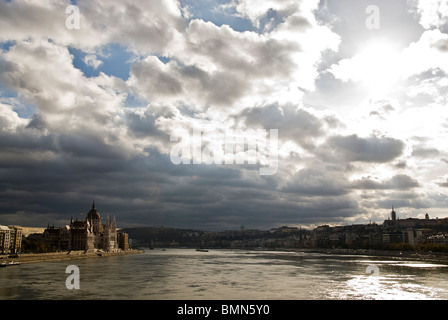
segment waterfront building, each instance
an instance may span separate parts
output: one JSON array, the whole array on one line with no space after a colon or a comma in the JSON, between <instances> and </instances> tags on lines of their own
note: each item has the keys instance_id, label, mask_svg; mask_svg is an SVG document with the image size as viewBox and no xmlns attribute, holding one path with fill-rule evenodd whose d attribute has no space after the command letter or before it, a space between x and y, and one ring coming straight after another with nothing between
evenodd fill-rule
<instances>
[{"instance_id":1,"label":"waterfront building","mask_svg":"<svg viewBox=\"0 0 448 320\"><path fill-rule=\"evenodd\" d=\"M43 233L43 237L45 242L51 251L60 250L82 250L88 252L93 252L97 250L107 251L106 252L129 249L129 244L127 234L122 233L118 234L117 230L115 216L111 222L108 215L104 224L100 214L96 209L94 201L91 209L87 214L86 218L81 220L71 218L70 224L64 227L52 227L48 226Z\"/></svg>"},{"instance_id":2,"label":"waterfront building","mask_svg":"<svg viewBox=\"0 0 448 320\"><path fill-rule=\"evenodd\" d=\"M10 243L11 231L9 227L0 225L0 253L5 254L5 253L9 253Z\"/></svg>"},{"instance_id":3,"label":"waterfront building","mask_svg":"<svg viewBox=\"0 0 448 320\"><path fill-rule=\"evenodd\" d=\"M12 225L8 226L11 231L10 234L10 253L17 253L21 251L22 240L22 236L23 232L22 228L14 225Z\"/></svg>"},{"instance_id":4,"label":"waterfront building","mask_svg":"<svg viewBox=\"0 0 448 320\"><path fill-rule=\"evenodd\" d=\"M43 240L46 245L48 250L51 251L64 250L62 251L70 250L71 246L71 231L69 226L59 227L52 226L48 226L44 231L43 236Z\"/></svg>"},{"instance_id":5,"label":"waterfront building","mask_svg":"<svg viewBox=\"0 0 448 320\"><path fill-rule=\"evenodd\" d=\"M119 232L118 235L118 242L119 248L120 248L125 251L130 249L129 243L129 239L128 234L123 232Z\"/></svg>"},{"instance_id":6,"label":"waterfront building","mask_svg":"<svg viewBox=\"0 0 448 320\"><path fill-rule=\"evenodd\" d=\"M16 253L20 252L21 248L22 240L22 229L19 227L11 225L12 226L0 226L0 253L5 254L12 253Z\"/></svg>"}]
</instances>

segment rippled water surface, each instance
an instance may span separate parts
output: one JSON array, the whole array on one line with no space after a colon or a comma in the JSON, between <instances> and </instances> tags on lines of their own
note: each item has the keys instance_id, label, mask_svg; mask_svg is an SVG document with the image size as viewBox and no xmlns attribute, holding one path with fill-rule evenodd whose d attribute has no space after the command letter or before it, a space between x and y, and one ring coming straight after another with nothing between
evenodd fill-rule
<instances>
[{"instance_id":1,"label":"rippled water surface","mask_svg":"<svg viewBox=\"0 0 448 320\"><path fill-rule=\"evenodd\" d=\"M206 252L198 252L192 249L156 249L140 254L68 261L27 264L0 268L0 299L168 299L278 299L282 300L375 299L448 299L448 265L444 264L364 256L334 255L307 253L267 251L213 250ZM66 289L66 280L69 274L65 273L66 267L73 264L79 267L80 275L80 290L70 290Z\"/></svg>"}]
</instances>

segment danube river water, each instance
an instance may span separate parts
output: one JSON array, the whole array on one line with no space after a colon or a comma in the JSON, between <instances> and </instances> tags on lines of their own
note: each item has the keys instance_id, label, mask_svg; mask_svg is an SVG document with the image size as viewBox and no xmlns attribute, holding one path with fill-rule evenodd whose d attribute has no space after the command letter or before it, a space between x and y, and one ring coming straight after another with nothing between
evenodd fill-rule
<instances>
[{"instance_id":1,"label":"danube river water","mask_svg":"<svg viewBox=\"0 0 448 320\"><path fill-rule=\"evenodd\" d=\"M375 299L448 299L448 264L391 258L364 256L272 251L234 250L209 250L209 252L199 252L192 249L154 249L138 254L68 261L31 263L0 268L0 300L13 299L80 299L123 300L128 299L201 300L205 299L222 300L270 300L346 300ZM79 289L67 289L65 280L72 275L65 270L70 265L76 265L79 270Z\"/></svg>"}]
</instances>

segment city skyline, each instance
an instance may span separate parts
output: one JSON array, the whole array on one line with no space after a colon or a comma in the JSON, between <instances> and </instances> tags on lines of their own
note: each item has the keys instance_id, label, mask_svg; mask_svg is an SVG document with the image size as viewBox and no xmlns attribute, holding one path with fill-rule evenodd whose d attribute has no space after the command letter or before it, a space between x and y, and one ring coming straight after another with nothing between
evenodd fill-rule
<instances>
[{"instance_id":1,"label":"city skyline","mask_svg":"<svg viewBox=\"0 0 448 320\"><path fill-rule=\"evenodd\" d=\"M121 227L158 226L212 230L238 229L241 224L249 228L262 229L285 225L297 226L340 225L379 223L387 219L393 206L400 218L448 217L448 148L445 143L448 130L446 107L448 100L448 1L399 0L395 1L317 0L258 1L238 0L89 1L85 0L41 2L0 0L0 225L18 225L29 227L64 224L68 217L87 212L93 199L101 212L116 217Z\"/></svg>"}]
</instances>

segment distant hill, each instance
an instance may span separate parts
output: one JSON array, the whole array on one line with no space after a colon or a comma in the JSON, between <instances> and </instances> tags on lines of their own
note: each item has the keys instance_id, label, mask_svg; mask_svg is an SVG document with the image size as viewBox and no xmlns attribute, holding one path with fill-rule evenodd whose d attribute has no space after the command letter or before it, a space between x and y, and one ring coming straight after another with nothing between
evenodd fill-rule
<instances>
[{"instance_id":1,"label":"distant hill","mask_svg":"<svg viewBox=\"0 0 448 320\"><path fill-rule=\"evenodd\" d=\"M189 229L182 229L166 227L136 227L134 228L123 228L121 231L128 233L130 239L137 240L139 244L163 243L172 242L184 242L187 240L196 240L205 233L204 231Z\"/></svg>"}]
</instances>

